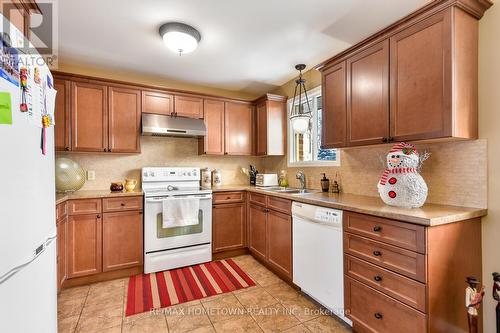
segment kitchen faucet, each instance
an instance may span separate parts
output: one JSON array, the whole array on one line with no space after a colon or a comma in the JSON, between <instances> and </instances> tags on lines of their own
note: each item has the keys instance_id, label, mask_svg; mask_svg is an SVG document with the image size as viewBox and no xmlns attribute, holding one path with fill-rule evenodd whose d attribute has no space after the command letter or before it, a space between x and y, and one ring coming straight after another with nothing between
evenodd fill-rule
<instances>
[{"instance_id":1,"label":"kitchen faucet","mask_svg":"<svg viewBox=\"0 0 500 333\"><path fill-rule=\"evenodd\" d=\"M305 175L303 171L298 171L296 174L296 180L297 178L300 182L301 189L304 190L305 188Z\"/></svg>"}]
</instances>

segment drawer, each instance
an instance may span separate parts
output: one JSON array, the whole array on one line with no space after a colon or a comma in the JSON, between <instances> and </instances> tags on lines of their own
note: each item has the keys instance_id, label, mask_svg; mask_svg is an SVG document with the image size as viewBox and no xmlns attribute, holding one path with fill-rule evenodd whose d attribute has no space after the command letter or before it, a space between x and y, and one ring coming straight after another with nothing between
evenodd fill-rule
<instances>
[{"instance_id":1,"label":"drawer","mask_svg":"<svg viewBox=\"0 0 500 333\"><path fill-rule=\"evenodd\" d=\"M280 198L278 197L268 196L267 207L274 210L290 215L291 213L291 200Z\"/></svg>"},{"instance_id":2,"label":"drawer","mask_svg":"<svg viewBox=\"0 0 500 333\"><path fill-rule=\"evenodd\" d=\"M213 204L230 203L242 202L244 199L244 192L222 192L218 193L214 193L213 196Z\"/></svg>"},{"instance_id":3,"label":"drawer","mask_svg":"<svg viewBox=\"0 0 500 333\"><path fill-rule=\"evenodd\" d=\"M410 250L425 254L425 227L387 219L361 214L349 212L344 212L344 231L359 235L379 241L404 248Z\"/></svg>"},{"instance_id":4,"label":"drawer","mask_svg":"<svg viewBox=\"0 0 500 333\"><path fill-rule=\"evenodd\" d=\"M58 204L56 207L56 220L59 220L63 218L67 215L68 211L67 210L67 202L65 202Z\"/></svg>"},{"instance_id":5,"label":"drawer","mask_svg":"<svg viewBox=\"0 0 500 333\"><path fill-rule=\"evenodd\" d=\"M355 235L344 232L344 251L354 256L368 261L411 278L425 283L426 274L425 259L425 255L386 244Z\"/></svg>"},{"instance_id":6,"label":"drawer","mask_svg":"<svg viewBox=\"0 0 500 333\"><path fill-rule=\"evenodd\" d=\"M367 262L356 258L349 255L345 255L344 260L344 272L351 277L406 304L425 313L425 305L426 289L425 285L421 283Z\"/></svg>"},{"instance_id":7,"label":"drawer","mask_svg":"<svg viewBox=\"0 0 500 333\"><path fill-rule=\"evenodd\" d=\"M257 193L250 192L249 195L249 201L252 203L263 206L266 206L266 195Z\"/></svg>"},{"instance_id":8,"label":"drawer","mask_svg":"<svg viewBox=\"0 0 500 333\"><path fill-rule=\"evenodd\" d=\"M79 199L75 200L68 200L68 215L74 215L93 214L101 212L101 199Z\"/></svg>"},{"instance_id":9,"label":"drawer","mask_svg":"<svg viewBox=\"0 0 500 333\"><path fill-rule=\"evenodd\" d=\"M353 330L357 332L392 332L421 333L426 332L426 315L383 294L361 283L346 276L345 279L345 305L348 316L353 322Z\"/></svg>"},{"instance_id":10,"label":"drawer","mask_svg":"<svg viewBox=\"0 0 500 333\"><path fill-rule=\"evenodd\" d=\"M130 197L123 197L103 198L102 202L103 206L103 212L114 212L118 211L137 210L142 210L143 204L143 196L132 196Z\"/></svg>"}]
</instances>

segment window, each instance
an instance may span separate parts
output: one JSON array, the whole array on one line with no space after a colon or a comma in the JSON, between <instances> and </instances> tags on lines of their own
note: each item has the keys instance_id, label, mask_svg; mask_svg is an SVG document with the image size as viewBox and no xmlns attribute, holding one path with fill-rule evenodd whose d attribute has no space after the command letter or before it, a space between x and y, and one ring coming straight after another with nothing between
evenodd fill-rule
<instances>
[{"instance_id":1,"label":"window","mask_svg":"<svg viewBox=\"0 0 500 333\"><path fill-rule=\"evenodd\" d=\"M340 162L338 157L338 153L336 149L321 149L322 125L322 109L321 86L307 92L310 108L311 106L312 116L310 130L303 134L298 134L293 131L290 120L288 120L288 166L319 166L324 165L339 166ZM293 97L287 103L289 115L292 107ZM305 96L303 96L302 101L305 105ZM298 106L298 97L295 102Z\"/></svg>"}]
</instances>

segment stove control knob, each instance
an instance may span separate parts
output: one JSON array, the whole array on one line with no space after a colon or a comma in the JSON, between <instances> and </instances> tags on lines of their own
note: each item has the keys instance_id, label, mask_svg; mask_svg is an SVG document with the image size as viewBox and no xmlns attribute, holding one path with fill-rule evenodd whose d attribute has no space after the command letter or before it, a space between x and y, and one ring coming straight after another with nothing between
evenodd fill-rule
<instances>
[{"instance_id":1,"label":"stove control knob","mask_svg":"<svg viewBox=\"0 0 500 333\"><path fill-rule=\"evenodd\" d=\"M173 191L174 189L175 188L171 185L170 184L167 188L168 191Z\"/></svg>"},{"instance_id":2,"label":"stove control knob","mask_svg":"<svg viewBox=\"0 0 500 333\"><path fill-rule=\"evenodd\" d=\"M150 176L153 177L155 177L155 173L154 172L150 172Z\"/></svg>"},{"instance_id":3,"label":"stove control knob","mask_svg":"<svg viewBox=\"0 0 500 333\"><path fill-rule=\"evenodd\" d=\"M187 175L190 176L191 176L191 172L188 172Z\"/></svg>"}]
</instances>

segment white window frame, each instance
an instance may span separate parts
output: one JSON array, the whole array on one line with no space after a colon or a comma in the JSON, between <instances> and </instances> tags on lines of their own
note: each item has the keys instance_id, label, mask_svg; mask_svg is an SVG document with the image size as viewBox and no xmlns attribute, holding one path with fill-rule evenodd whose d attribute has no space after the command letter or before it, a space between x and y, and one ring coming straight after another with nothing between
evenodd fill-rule
<instances>
[{"instance_id":1,"label":"white window frame","mask_svg":"<svg viewBox=\"0 0 500 333\"><path fill-rule=\"evenodd\" d=\"M287 102L287 167L310 167L333 166L340 166L340 152L337 148L336 159L335 161L292 161L293 154L294 140L293 130L291 127L291 123L289 117L293 102L293 98L289 98ZM307 95L310 100L313 100L322 94L321 86L317 87L307 91ZM312 128L312 138L317 138L317 126L313 125ZM316 142L313 142L313 156L317 156L317 146ZM317 122L317 113L313 111L313 116L312 121L315 125ZM302 94L301 98L305 101L305 94Z\"/></svg>"}]
</instances>

